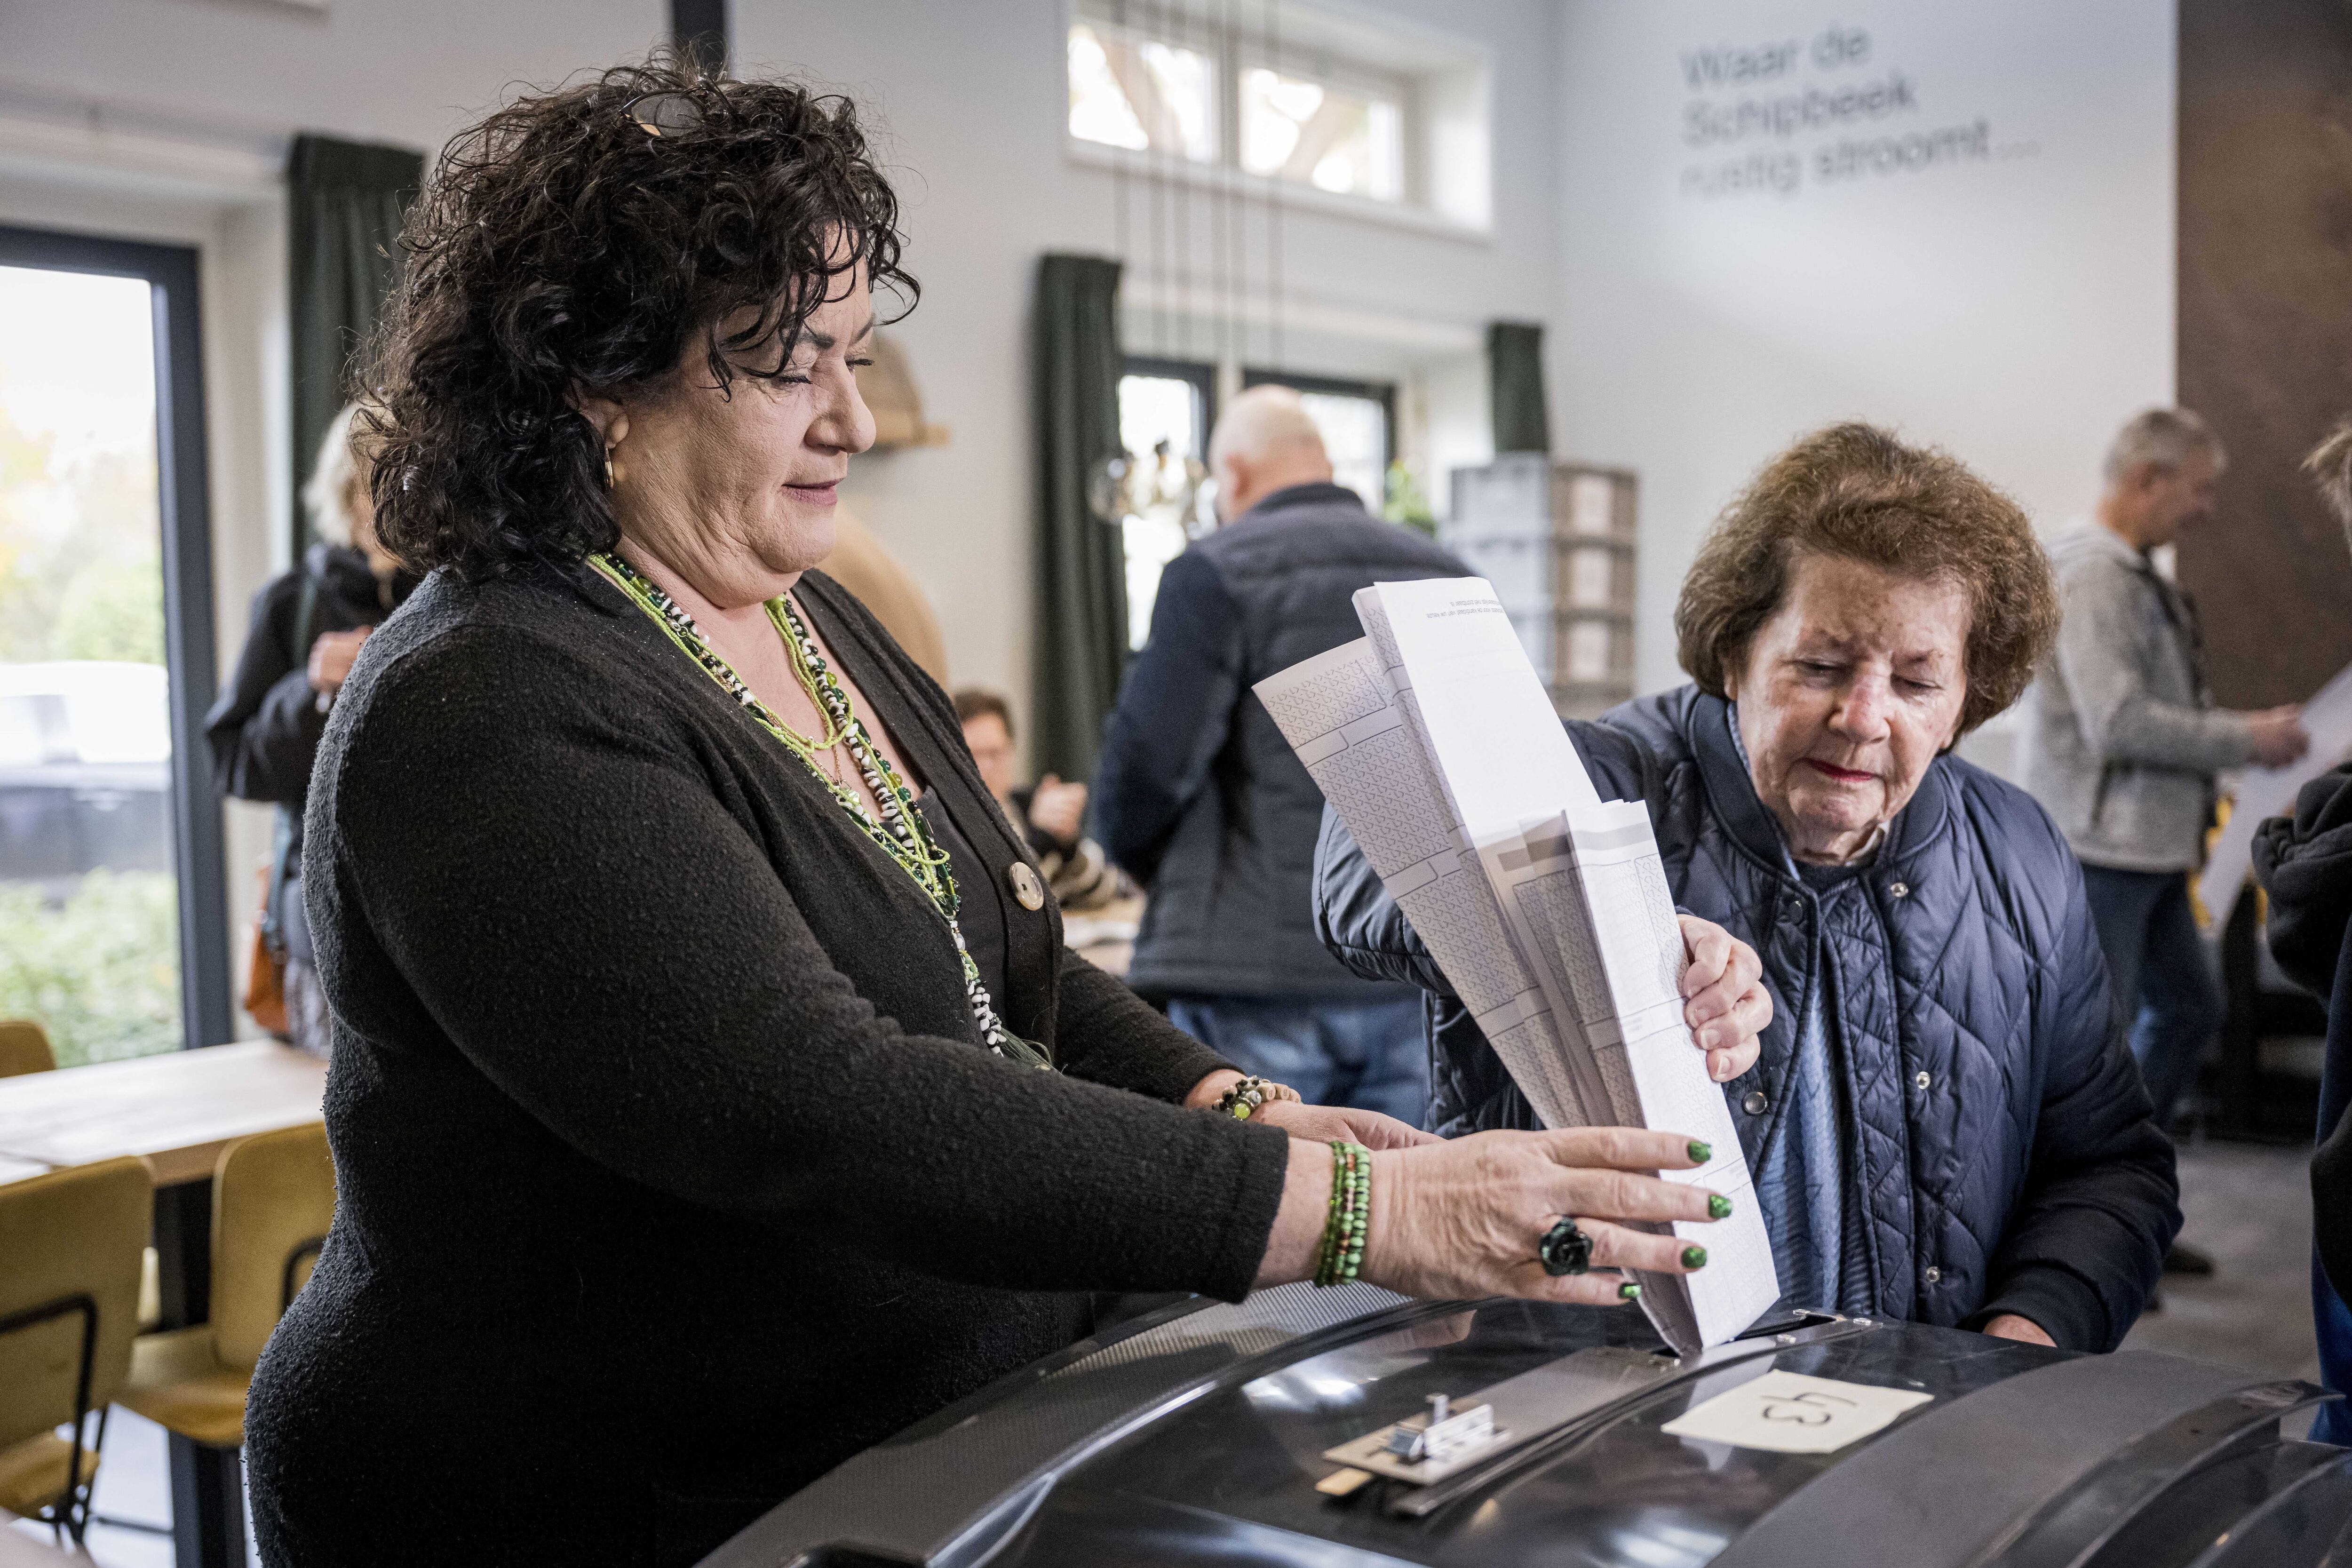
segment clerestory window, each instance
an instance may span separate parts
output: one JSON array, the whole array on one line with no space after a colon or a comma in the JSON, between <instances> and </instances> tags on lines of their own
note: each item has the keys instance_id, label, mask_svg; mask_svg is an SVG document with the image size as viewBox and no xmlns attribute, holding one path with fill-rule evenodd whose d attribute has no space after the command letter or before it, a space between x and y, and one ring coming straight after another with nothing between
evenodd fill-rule
<instances>
[{"instance_id":1,"label":"clerestory window","mask_svg":"<svg viewBox=\"0 0 2352 1568\"><path fill-rule=\"evenodd\" d=\"M1462 47L1280 0L1250 8L1253 26L1239 26L1233 7L1174 0L1078 0L1066 36L1068 134L1074 151L1149 160L1150 167L1198 179L1247 177L1395 209L1481 230L1491 219L1487 68L1482 57Z\"/></svg>"}]
</instances>

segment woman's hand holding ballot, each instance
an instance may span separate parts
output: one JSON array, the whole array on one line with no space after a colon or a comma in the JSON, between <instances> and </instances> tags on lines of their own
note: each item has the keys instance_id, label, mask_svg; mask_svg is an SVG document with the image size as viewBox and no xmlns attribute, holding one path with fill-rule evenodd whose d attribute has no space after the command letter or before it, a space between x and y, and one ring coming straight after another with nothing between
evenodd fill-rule
<instances>
[{"instance_id":1,"label":"woman's hand holding ballot","mask_svg":"<svg viewBox=\"0 0 2352 1568\"><path fill-rule=\"evenodd\" d=\"M1446 1142L1376 1114L1283 1100L1261 1106L1256 1117L1293 1136L1292 1175L1258 1279L1262 1286L1307 1277L1312 1271L1330 1189L1323 1140L1351 1139L1370 1150L1370 1212L1360 1277L1406 1294L1471 1299L1497 1294L1591 1305L1635 1300L1640 1289L1612 1269L1686 1274L1706 1266L1706 1251L1676 1237L1632 1229L1628 1222L1709 1222L1729 1215L1729 1199L1647 1173L1694 1169L1711 1157L1708 1146L1677 1131L1617 1128L1481 1132ZM1686 1019L1717 1083L1747 1072L1759 1055L1758 1036L1774 1015L1756 952L1718 925L1687 914L1679 918L1688 960L1682 981ZM1223 1087L1217 1073L1193 1091L1193 1103Z\"/></svg>"},{"instance_id":2,"label":"woman's hand holding ballot","mask_svg":"<svg viewBox=\"0 0 2352 1568\"><path fill-rule=\"evenodd\" d=\"M1678 916L1688 960L1680 983L1686 1001L1685 1015L1696 1044L1706 1053L1710 1079L1718 1083L1729 1081L1752 1068L1759 1054L1759 1037L1773 1017L1773 1002L1761 982L1762 964L1756 951L1718 925L1689 913Z\"/></svg>"},{"instance_id":3,"label":"woman's hand holding ballot","mask_svg":"<svg viewBox=\"0 0 2352 1568\"><path fill-rule=\"evenodd\" d=\"M1360 1277L1402 1293L1440 1300L1504 1295L1567 1303L1615 1304L1637 1300L1640 1289L1610 1269L1687 1273L1705 1267L1707 1250L1675 1237L1631 1229L1625 1222L1708 1221L1727 1214L1726 1200L1701 1188L1664 1181L1649 1171L1690 1169L1703 1163L1710 1151L1678 1133L1621 1128L1581 1128L1536 1132L1496 1131L1372 1154L1371 1212ZM1570 1220L1580 1252L1565 1272L1546 1253L1546 1241ZM1294 1159L1314 1166L1329 1163L1318 1145L1294 1143ZM1271 1265L1284 1240L1284 1222L1278 1219Z\"/></svg>"}]
</instances>

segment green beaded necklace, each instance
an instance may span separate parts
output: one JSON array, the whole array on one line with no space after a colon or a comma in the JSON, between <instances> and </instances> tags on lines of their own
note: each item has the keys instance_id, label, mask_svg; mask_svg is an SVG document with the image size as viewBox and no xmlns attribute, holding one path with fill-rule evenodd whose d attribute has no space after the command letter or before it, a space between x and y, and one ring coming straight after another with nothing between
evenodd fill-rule
<instances>
[{"instance_id":1,"label":"green beaded necklace","mask_svg":"<svg viewBox=\"0 0 2352 1568\"><path fill-rule=\"evenodd\" d=\"M1041 1046L1012 1032L999 1018L960 929L960 897L946 853L940 849L900 774L877 746L787 595L766 602L766 613L782 643L796 679L827 725L815 740L800 735L762 702L711 645L691 616L659 586L614 553L590 556L588 563L662 627L671 641L696 661L753 720L799 758L857 826L921 887L949 928L965 980L968 1002L983 1039L992 1053L1049 1071L1052 1064ZM853 789L826 773L816 756L844 745L880 808L879 818Z\"/></svg>"}]
</instances>

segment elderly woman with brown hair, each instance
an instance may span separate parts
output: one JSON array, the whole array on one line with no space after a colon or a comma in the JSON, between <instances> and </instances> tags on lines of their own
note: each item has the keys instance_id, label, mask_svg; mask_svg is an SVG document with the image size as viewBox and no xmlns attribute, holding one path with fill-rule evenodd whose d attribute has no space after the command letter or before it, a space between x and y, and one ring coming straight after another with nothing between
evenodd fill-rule
<instances>
[{"instance_id":1,"label":"elderly woman with brown hair","mask_svg":"<svg viewBox=\"0 0 2352 1568\"><path fill-rule=\"evenodd\" d=\"M247 1447L257 1535L269 1564L687 1563L847 1456L1090 1331L1090 1291L1194 1290L1237 1300L1256 1287L1360 1278L1412 1293L1615 1304L1638 1291L1601 1264L1683 1272L1705 1258L1675 1239L1609 1222L1706 1217L1709 1194L1654 1176L1706 1151L1664 1131L1595 1130L1434 1141L1383 1117L1323 1109L1243 1076L1068 950L1035 861L987 794L943 691L817 563L834 545L836 488L875 432L855 379L880 293L909 300L892 191L869 157L853 106L788 83L715 81L647 67L520 99L451 142L404 236L410 261L371 376L384 408L374 484L382 538L428 578L362 649L327 728L310 796L303 877L337 1043L325 1100L340 1204L316 1273L274 1335L252 1383ZM1709 931L1693 1001L1727 1066L1746 1068L1765 1009L1752 953ZM1544 1245L1577 1217L1592 1248Z\"/></svg>"},{"instance_id":2,"label":"elderly woman with brown hair","mask_svg":"<svg viewBox=\"0 0 2352 1568\"><path fill-rule=\"evenodd\" d=\"M1950 754L1959 738L2017 700L2054 634L2058 609L2049 567L2021 510L1955 460L1859 424L1811 435L1769 464L1719 521L1685 579L1676 616L1682 662L1695 682L1568 727L1602 795L1647 801L1677 903L1758 947L1776 1008L1756 1066L1723 1086L1765 1209L1784 1294L1794 1302L2089 1350L2113 1349L2143 1308L2179 1220L2172 1154L2117 1028L2080 868L2045 813L2022 791ZM1317 900L1327 942L1364 973L1417 981L1435 993L1432 1127L1444 1135L1539 1123L1335 817L1327 815Z\"/></svg>"}]
</instances>

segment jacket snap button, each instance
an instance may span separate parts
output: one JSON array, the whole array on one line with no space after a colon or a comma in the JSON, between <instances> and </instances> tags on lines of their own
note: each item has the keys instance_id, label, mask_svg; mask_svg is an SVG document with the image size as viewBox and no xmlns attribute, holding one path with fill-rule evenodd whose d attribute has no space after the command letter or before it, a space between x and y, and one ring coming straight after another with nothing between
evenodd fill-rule
<instances>
[{"instance_id":1,"label":"jacket snap button","mask_svg":"<svg viewBox=\"0 0 2352 1568\"><path fill-rule=\"evenodd\" d=\"M1751 1090L1742 1099L1742 1108L1748 1115L1760 1115L1767 1110L1769 1104L1769 1098L1759 1090Z\"/></svg>"},{"instance_id":2,"label":"jacket snap button","mask_svg":"<svg viewBox=\"0 0 2352 1568\"><path fill-rule=\"evenodd\" d=\"M1037 877L1027 863L1016 860L1009 868L1007 874L1014 897L1024 909L1034 911L1041 909L1045 900L1044 889Z\"/></svg>"},{"instance_id":3,"label":"jacket snap button","mask_svg":"<svg viewBox=\"0 0 2352 1568\"><path fill-rule=\"evenodd\" d=\"M1906 883L1898 881L1892 884L1889 889L1892 897L1899 900L1907 897L1909 890Z\"/></svg>"},{"instance_id":4,"label":"jacket snap button","mask_svg":"<svg viewBox=\"0 0 2352 1568\"><path fill-rule=\"evenodd\" d=\"M1924 1090L1929 1088L1932 1081L1931 1076L1928 1072L1922 1070L1916 1075L1914 1081L1917 1088Z\"/></svg>"},{"instance_id":5,"label":"jacket snap button","mask_svg":"<svg viewBox=\"0 0 2352 1568\"><path fill-rule=\"evenodd\" d=\"M1941 1272L1939 1267L1930 1265L1925 1269L1924 1274L1925 1280L1931 1285L1940 1281Z\"/></svg>"}]
</instances>

